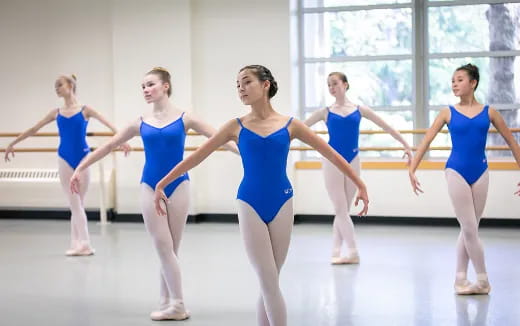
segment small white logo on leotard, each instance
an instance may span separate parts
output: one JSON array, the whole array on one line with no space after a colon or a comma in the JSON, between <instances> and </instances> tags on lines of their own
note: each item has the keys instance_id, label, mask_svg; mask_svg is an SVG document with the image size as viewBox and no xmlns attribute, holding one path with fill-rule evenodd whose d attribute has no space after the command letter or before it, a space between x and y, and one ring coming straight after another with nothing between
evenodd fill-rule
<instances>
[{"instance_id":1,"label":"small white logo on leotard","mask_svg":"<svg viewBox=\"0 0 520 326\"><path fill-rule=\"evenodd\" d=\"M287 188L289 189L285 189L284 192L285 194L289 194L292 193L293 189L291 188Z\"/></svg>"}]
</instances>

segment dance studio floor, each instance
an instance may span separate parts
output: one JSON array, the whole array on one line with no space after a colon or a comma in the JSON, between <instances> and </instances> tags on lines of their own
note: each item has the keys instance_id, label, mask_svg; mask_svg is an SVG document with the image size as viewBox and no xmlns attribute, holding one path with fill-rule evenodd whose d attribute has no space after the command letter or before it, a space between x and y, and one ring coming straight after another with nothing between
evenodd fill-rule
<instances>
[{"instance_id":1,"label":"dance studio floor","mask_svg":"<svg viewBox=\"0 0 520 326\"><path fill-rule=\"evenodd\" d=\"M489 296L462 297L453 294L454 258L457 229L450 227L356 225L362 263L357 266L329 266L330 226L321 224L300 224L295 226L289 255L281 276L281 283L288 310L288 325L301 326L338 325L419 325L423 326L458 325L520 325L520 228L482 228L481 233L484 242L492 290ZM57 326L108 325L113 326L158 325L147 317L158 301L158 259L142 223L117 223L102 227L95 223L89 224L97 254L92 257L69 258L62 255L68 244L68 223L64 221L0 220L0 325L50 325ZM193 317L187 321L159 323L196 326L255 326L255 305L258 293L256 277L248 262L236 224L202 223L187 225L181 249L181 257L185 302Z\"/></svg>"}]
</instances>

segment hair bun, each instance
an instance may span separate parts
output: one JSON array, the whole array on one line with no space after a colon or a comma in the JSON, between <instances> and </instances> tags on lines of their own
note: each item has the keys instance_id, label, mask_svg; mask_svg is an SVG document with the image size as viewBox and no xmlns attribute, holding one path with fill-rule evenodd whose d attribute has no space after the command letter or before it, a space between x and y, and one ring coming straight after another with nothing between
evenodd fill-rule
<instances>
[{"instance_id":1,"label":"hair bun","mask_svg":"<svg viewBox=\"0 0 520 326\"><path fill-rule=\"evenodd\" d=\"M153 71L162 71L168 73L170 72L166 69L166 68L158 66L157 67L153 67L152 70Z\"/></svg>"}]
</instances>

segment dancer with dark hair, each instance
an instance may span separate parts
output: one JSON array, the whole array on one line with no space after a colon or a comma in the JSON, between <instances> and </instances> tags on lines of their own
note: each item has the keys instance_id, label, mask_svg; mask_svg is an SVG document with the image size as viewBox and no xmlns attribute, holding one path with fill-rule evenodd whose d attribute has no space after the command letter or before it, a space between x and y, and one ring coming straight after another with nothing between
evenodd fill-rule
<instances>
[{"instance_id":1,"label":"dancer with dark hair","mask_svg":"<svg viewBox=\"0 0 520 326\"><path fill-rule=\"evenodd\" d=\"M480 104L476 99L474 94L479 82L479 70L475 65L467 64L456 69L452 78L452 90L455 96L460 97L460 102L441 111L429 129L417 150L415 158L409 168L409 175L414 192L418 194L423 192L415 175L416 170L424 154L435 137L445 124L448 126L452 142L452 151L447 161L445 173L448 186L448 190L455 213L461 228L457 243L457 258L456 275L454 287L457 294L469 295L474 294L488 294L491 289L485 263L483 246L478 233L478 229L487 198L489 177L485 148L489 126L491 122L508 144L518 165L520 166L520 147L516 142L511 132L507 127L501 115L494 109L487 105ZM471 261L477 274L477 282L471 283L467 278L468 261ZM520 190L514 193L520 196Z\"/></svg>"},{"instance_id":2,"label":"dancer with dark hair","mask_svg":"<svg viewBox=\"0 0 520 326\"><path fill-rule=\"evenodd\" d=\"M167 213L163 206L167 198L165 188L173 181L200 163L221 145L232 140L237 142L241 154L244 171L244 175L238 191L237 199L239 224L248 257L259 278L261 291L258 303L257 315L258 325L269 326L287 326L287 314L284 300L279 285L279 274L287 255L294 218L292 200L293 190L286 173L287 159L291 140L297 138L313 147L351 178L360 191L355 203L362 199L364 206L359 215L366 214L368 207L368 198L365 184L360 179L346 160L335 151L302 122L279 113L272 107L270 99L277 93L278 88L277 83L269 70L261 65L250 65L241 69L238 74L236 87L242 103L251 107L251 111L243 117L229 121L212 137L191 155L181 162L157 184L155 194L155 205L158 214L163 215Z\"/></svg>"}]
</instances>

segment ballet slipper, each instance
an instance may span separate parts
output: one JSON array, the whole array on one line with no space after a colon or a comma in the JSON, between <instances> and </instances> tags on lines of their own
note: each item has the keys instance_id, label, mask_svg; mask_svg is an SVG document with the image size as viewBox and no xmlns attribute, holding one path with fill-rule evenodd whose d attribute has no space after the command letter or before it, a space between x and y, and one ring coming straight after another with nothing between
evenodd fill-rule
<instances>
[{"instance_id":1,"label":"ballet slipper","mask_svg":"<svg viewBox=\"0 0 520 326\"><path fill-rule=\"evenodd\" d=\"M341 263L344 264L359 264L360 260L360 258L358 254L352 254L354 255L345 256L341 258Z\"/></svg>"},{"instance_id":2,"label":"ballet slipper","mask_svg":"<svg viewBox=\"0 0 520 326\"><path fill-rule=\"evenodd\" d=\"M463 285L455 286L456 292L459 295L487 295L492 290L488 281L478 281L475 283L471 283L468 281Z\"/></svg>"},{"instance_id":3,"label":"ballet slipper","mask_svg":"<svg viewBox=\"0 0 520 326\"><path fill-rule=\"evenodd\" d=\"M94 255L95 251L93 248L88 245L74 249L70 249L66 251L66 255L69 256L87 256Z\"/></svg>"},{"instance_id":4,"label":"ballet slipper","mask_svg":"<svg viewBox=\"0 0 520 326\"><path fill-rule=\"evenodd\" d=\"M176 302L178 303L169 304L166 309L155 311L150 314L150 318L155 321L170 320L176 320L178 321L187 319L190 317L190 313L184 308L184 304L181 302Z\"/></svg>"}]
</instances>

